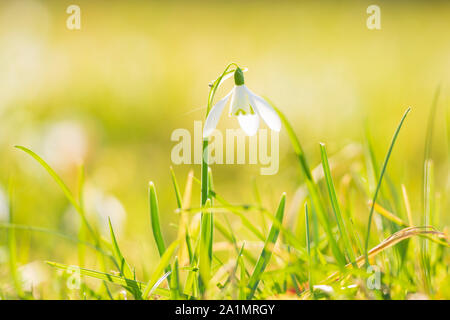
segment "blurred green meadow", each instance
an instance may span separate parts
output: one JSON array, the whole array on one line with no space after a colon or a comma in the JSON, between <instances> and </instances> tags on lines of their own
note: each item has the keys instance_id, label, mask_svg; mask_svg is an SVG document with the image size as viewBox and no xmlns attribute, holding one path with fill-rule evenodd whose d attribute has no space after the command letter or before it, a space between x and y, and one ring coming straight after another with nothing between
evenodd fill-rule
<instances>
[{"instance_id":1,"label":"blurred green meadow","mask_svg":"<svg viewBox=\"0 0 450 320\"><path fill-rule=\"evenodd\" d=\"M59 187L42 167L28 155L13 146L21 145L34 151L52 167L77 197L81 163L85 169L83 196L87 219L104 238L110 240L109 217L121 250L137 279L147 284L160 259L151 228L149 212L148 183L152 180L156 186L163 237L169 245L179 234L180 217L169 169L171 165L183 193L190 169L200 180L200 165L173 165L170 152L177 142L171 141L171 133L179 127L193 131L194 121L204 121L210 82L216 79L229 62L247 67L246 83L252 90L269 99L283 112L297 134L312 170L322 164L319 142L325 142L334 182L343 211L351 212L352 221L364 245L370 206L377 180L371 159L381 168L393 134L405 110L411 107L389 160L380 198L390 212L406 221L408 210L402 191L402 184L407 192L414 225L424 225L424 163L426 151L432 161L432 224L438 231L449 232L450 144L450 3L443 1L376 1L381 9L381 31L366 28L367 8L374 1L294 1L279 3L267 1L186 2L128 1L76 1L81 9L81 30L67 30L66 25L68 1L11 1L0 2L0 298L5 299L27 298L56 299L108 298L100 281L84 276L82 281L91 289L71 290L66 284L68 275L46 264L50 261L114 273L111 265L102 266L98 253L60 235L93 241L80 232L80 218ZM277 174L264 176L259 173L260 165L211 165L215 191L232 205L252 205L258 202L274 215L281 195L286 191L286 205L283 224L306 249L304 207L307 196L304 186L305 180L284 127L280 131L280 166ZM378 262L386 275L389 294L341 293L334 298L408 298L415 293L427 298L450 299L449 250L435 243L432 290L421 284L412 249L405 254L382 256ZM260 298L281 297L303 297L308 279L296 274L298 285L289 278L267 292L258 292ZM237 241L259 242L237 215L223 213ZM397 230L375 211L370 249ZM318 257L317 283L339 269L324 243L323 254ZM272 222L256 211L248 211L245 215L265 237ZM190 207L200 207L200 185L194 181ZM223 116L217 129L238 128L236 120ZM52 230L59 235L22 228L7 228L8 223ZM234 249L218 253L218 260L224 263L236 254ZM249 248L248 273L261 250ZM218 91L216 101L232 88L230 79ZM109 285L113 298L124 297L120 287ZM221 232L214 232L215 243L227 243ZM408 269L402 283L393 280L403 269ZM266 271L277 270L279 260L272 260ZM323 198L328 199L327 187L321 183ZM330 217L334 217L329 200L325 199ZM433 98L436 102L435 117L432 112ZM427 132L433 132L427 146ZM214 292L209 297L224 298ZM9 233L14 229L13 245Z\"/></svg>"}]
</instances>

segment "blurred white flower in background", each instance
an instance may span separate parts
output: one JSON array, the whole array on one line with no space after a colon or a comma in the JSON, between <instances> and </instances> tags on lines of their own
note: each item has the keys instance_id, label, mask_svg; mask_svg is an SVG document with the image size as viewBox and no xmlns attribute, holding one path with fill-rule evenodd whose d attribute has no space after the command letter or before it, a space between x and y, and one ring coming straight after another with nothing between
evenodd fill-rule
<instances>
[{"instance_id":1,"label":"blurred white flower in background","mask_svg":"<svg viewBox=\"0 0 450 320\"><path fill-rule=\"evenodd\" d=\"M82 163L87 153L88 147L88 143L85 131L81 125L72 121L63 121L54 123L49 126L44 136L43 143L44 156L52 167L59 170L68 170Z\"/></svg>"},{"instance_id":2,"label":"blurred white flower in background","mask_svg":"<svg viewBox=\"0 0 450 320\"><path fill-rule=\"evenodd\" d=\"M95 211L100 228L104 234L108 234L109 230L108 219L109 218L116 234L121 235L124 229L123 227L126 219L126 213L124 208L121 202L115 197L111 195L100 193L99 192L94 200L95 207Z\"/></svg>"},{"instance_id":3,"label":"blurred white flower in background","mask_svg":"<svg viewBox=\"0 0 450 320\"><path fill-rule=\"evenodd\" d=\"M123 234L125 222L126 222L126 211L119 199L114 196L103 191L92 184L86 183L84 191L84 203L87 216L89 221L93 221L98 226L101 233L105 236L109 236L109 231L108 218L110 219L115 232L117 236ZM64 215L63 220L65 225L74 232L78 230L80 223L78 215L72 207L69 208Z\"/></svg>"},{"instance_id":4,"label":"blurred white flower in background","mask_svg":"<svg viewBox=\"0 0 450 320\"><path fill-rule=\"evenodd\" d=\"M47 281L49 278L49 271L47 266L41 261L34 261L22 266L19 268L20 278L22 281L22 288L26 291L30 291L35 292L34 288L40 284Z\"/></svg>"},{"instance_id":5,"label":"blurred white flower in background","mask_svg":"<svg viewBox=\"0 0 450 320\"><path fill-rule=\"evenodd\" d=\"M1 185L0 188L0 222L7 222L9 219L9 210L8 201L6 193L3 189Z\"/></svg>"}]
</instances>

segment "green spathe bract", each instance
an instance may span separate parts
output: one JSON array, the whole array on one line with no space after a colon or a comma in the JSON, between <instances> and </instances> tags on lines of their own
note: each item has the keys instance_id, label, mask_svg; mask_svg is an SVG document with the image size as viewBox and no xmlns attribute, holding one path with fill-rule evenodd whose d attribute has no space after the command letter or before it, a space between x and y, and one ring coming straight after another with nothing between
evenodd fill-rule
<instances>
[{"instance_id":1,"label":"green spathe bract","mask_svg":"<svg viewBox=\"0 0 450 320\"><path fill-rule=\"evenodd\" d=\"M241 70L238 66L234 73L234 78L236 87L237 86L244 85L244 75L242 70Z\"/></svg>"}]
</instances>

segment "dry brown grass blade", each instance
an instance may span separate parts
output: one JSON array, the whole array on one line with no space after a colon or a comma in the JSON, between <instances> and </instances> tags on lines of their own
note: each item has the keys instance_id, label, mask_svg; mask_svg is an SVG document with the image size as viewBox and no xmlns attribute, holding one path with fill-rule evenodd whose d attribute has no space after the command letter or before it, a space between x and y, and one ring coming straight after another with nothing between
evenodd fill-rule
<instances>
[{"instance_id":1,"label":"dry brown grass blade","mask_svg":"<svg viewBox=\"0 0 450 320\"><path fill-rule=\"evenodd\" d=\"M420 227L408 227L401 230L395 233L370 250L368 254L370 260L378 254L386 249L391 247L402 241L415 236L431 236L439 238L445 240L438 243L450 247L450 242L446 234L437 230L431 226L424 226ZM341 276L341 272L336 272L328 277L325 281L325 283L333 282L339 280ZM364 264L365 260L365 256L361 256L356 259L357 266L360 267ZM352 264L350 263L346 265L346 268L352 268Z\"/></svg>"},{"instance_id":2,"label":"dry brown grass blade","mask_svg":"<svg viewBox=\"0 0 450 320\"><path fill-rule=\"evenodd\" d=\"M382 216L391 221L402 227L414 227L411 223L413 219L409 216L412 214L408 213L408 215L409 223L407 223L377 203L376 202L374 207L376 212L380 213ZM448 245L448 242L444 242L434 237L432 236L434 235L424 234L426 235L422 235L431 241L437 243L441 245ZM369 201L369 206L371 206L373 201ZM407 211L410 211L410 209L407 204Z\"/></svg>"}]
</instances>

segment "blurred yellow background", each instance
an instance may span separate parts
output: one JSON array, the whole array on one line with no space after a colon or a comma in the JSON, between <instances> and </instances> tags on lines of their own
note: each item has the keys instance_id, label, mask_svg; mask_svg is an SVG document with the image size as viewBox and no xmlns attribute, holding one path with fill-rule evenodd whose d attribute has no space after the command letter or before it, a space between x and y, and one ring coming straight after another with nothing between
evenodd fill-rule
<instances>
[{"instance_id":1,"label":"blurred yellow background","mask_svg":"<svg viewBox=\"0 0 450 320\"><path fill-rule=\"evenodd\" d=\"M365 124L369 128L380 165L395 129L405 109L411 105L412 110L400 135L387 171L399 189L402 182L409 190L414 213L419 217L421 213L422 167L427 120L434 93L440 83L441 89L434 131L432 156L435 163L436 189L441 190L441 205L448 208L448 143L445 123L448 112L450 73L450 2L376 1L381 9L381 31L366 28L367 8L374 1L293 1L284 3L265 1L191 1L187 2L125 1L75 1L81 7L81 30L68 30L66 9L73 1L31 1L1 1L0 9L0 220L7 220L6 190L9 177L14 178L15 223L40 226L76 236L79 221L57 186L36 162L12 146L23 145L38 153L57 171L72 190L76 189L78 163L83 162L86 169L86 205L99 227L107 230L107 216L111 216L124 252L140 276L149 272L139 268L157 256L150 228L146 187L151 179L156 184L166 239L176 236L175 198L170 180L171 150L176 143L170 140L171 132L178 128L193 129L193 121L204 119L209 82L217 77L230 61L248 68L246 83L254 92L269 98L286 114L293 125L313 166L320 164L319 142L325 142L331 156L352 142L363 145ZM259 165L213 165L215 188L232 203L250 203L254 201L250 181L255 177L268 208L274 208L281 192L287 192L289 206L302 177L283 128L280 134L280 169L276 176L259 176ZM56 240L50 236L18 231L19 263L48 260L76 264L77 254L73 243ZM200 165L181 165L173 167L183 188L188 169L194 169L198 178ZM223 117L218 128L237 127L236 122ZM217 94L218 99L231 89L231 80ZM5 241L1 235L0 258L5 256Z\"/></svg>"}]
</instances>

